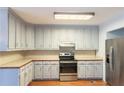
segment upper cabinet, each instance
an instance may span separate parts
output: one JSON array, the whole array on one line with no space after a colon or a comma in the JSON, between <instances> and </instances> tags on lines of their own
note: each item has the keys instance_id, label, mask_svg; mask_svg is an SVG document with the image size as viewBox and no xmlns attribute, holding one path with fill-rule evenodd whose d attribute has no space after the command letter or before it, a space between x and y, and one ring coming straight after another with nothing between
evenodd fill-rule
<instances>
[{"instance_id":1,"label":"upper cabinet","mask_svg":"<svg viewBox=\"0 0 124 93\"><path fill-rule=\"evenodd\" d=\"M47 50L57 50L59 49L59 45L63 42L70 42L75 43L76 50L98 50L98 44L99 36L98 27L96 26L59 26L61 25L57 26L50 25L46 26L47 25L43 26L44 25L40 26L40 25L35 27L36 30L35 31L36 35L35 33L35 47L36 49Z\"/></svg>"},{"instance_id":2,"label":"upper cabinet","mask_svg":"<svg viewBox=\"0 0 124 93\"><path fill-rule=\"evenodd\" d=\"M98 26L93 26L69 25L36 25L27 23L24 21L14 13L13 12L13 11L7 8L0 8L0 51L17 50L33 50L31 49L40 50L59 50L59 45L63 42L70 42L75 43L76 50L98 50L99 35Z\"/></svg>"},{"instance_id":3,"label":"upper cabinet","mask_svg":"<svg viewBox=\"0 0 124 93\"><path fill-rule=\"evenodd\" d=\"M10 12L9 15L9 48L11 49L15 49L16 47L16 19Z\"/></svg>"},{"instance_id":4,"label":"upper cabinet","mask_svg":"<svg viewBox=\"0 0 124 93\"><path fill-rule=\"evenodd\" d=\"M28 24L25 22L19 17L14 13L13 12L13 11L7 8L0 8L0 21L1 19L0 24L0 51L4 51L17 50L24 50L33 49L34 47L34 25Z\"/></svg>"},{"instance_id":5,"label":"upper cabinet","mask_svg":"<svg viewBox=\"0 0 124 93\"><path fill-rule=\"evenodd\" d=\"M26 49L34 49L34 25L28 24L27 23L26 30Z\"/></svg>"},{"instance_id":6,"label":"upper cabinet","mask_svg":"<svg viewBox=\"0 0 124 93\"><path fill-rule=\"evenodd\" d=\"M39 27L41 26L36 26L35 31L35 49L43 49L44 47L44 32L43 28Z\"/></svg>"}]
</instances>

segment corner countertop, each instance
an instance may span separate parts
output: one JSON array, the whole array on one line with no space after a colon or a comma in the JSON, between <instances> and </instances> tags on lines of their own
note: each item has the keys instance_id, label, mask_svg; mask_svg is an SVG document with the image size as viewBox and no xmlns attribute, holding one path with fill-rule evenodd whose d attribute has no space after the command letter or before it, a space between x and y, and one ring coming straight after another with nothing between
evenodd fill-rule
<instances>
[{"instance_id":1,"label":"corner countertop","mask_svg":"<svg viewBox=\"0 0 124 93\"><path fill-rule=\"evenodd\" d=\"M58 61L59 63L59 57L45 57L41 58L29 58L21 59L11 62L1 65L0 64L0 68L20 68L29 63L33 61L35 62L40 61L44 61L42 62L47 61L52 61L50 62ZM101 61L101 63L103 59L99 57L75 57L76 60L81 61Z\"/></svg>"}]
</instances>

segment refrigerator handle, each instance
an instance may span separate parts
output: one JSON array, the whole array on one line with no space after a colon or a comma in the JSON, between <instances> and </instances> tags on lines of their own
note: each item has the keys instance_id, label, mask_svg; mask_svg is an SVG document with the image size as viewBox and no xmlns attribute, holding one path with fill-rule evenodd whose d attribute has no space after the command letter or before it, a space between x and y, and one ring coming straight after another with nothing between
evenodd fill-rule
<instances>
[{"instance_id":1,"label":"refrigerator handle","mask_svg":"<svg viewBox=\"0 0 124 93\"><path fill-rule=\"evenodd\" d=\"M113 71L113 56L114 48L112 47L110 47L109 55L110 65L110 70Z\"/></svg>"}]
</instances>

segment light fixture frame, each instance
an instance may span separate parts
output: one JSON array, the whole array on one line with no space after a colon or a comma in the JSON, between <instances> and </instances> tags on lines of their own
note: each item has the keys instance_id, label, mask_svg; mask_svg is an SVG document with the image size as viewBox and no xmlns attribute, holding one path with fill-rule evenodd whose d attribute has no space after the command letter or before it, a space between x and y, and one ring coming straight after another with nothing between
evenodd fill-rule
<instances>
[{"instance_id":1,"label":"light fixture frame","mask_svg":"<svg viewBox=\"0 0 124 93\"><path fill-rule=\"evenodd\" d=\"M55 15L59 14L58 15L60 14L61 15L91 15L93 18L95 15L95 13L93 12L54 12L54 19L57 20L69 20L67 19L56 19ZM75 19L68 19L71 20L77 20ZM82 20L83 20L83 19L79 19ZM84 19L84 20L85 20L86 19ZM88 20L89 20L89 19L88 18Z\"/></svg>"}]
</instances>

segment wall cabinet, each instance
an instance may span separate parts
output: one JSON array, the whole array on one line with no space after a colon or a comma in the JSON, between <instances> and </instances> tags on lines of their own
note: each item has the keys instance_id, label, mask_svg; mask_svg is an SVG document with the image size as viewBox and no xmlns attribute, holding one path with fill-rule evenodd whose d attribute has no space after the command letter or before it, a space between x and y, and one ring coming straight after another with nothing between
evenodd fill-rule
<instances>
[{"instance_id":1,"label":"wall cabinet","mask_svg":"<svg viewBox=\"0 0 124 93\"><path fill-rule=\"evenodd\" d=\"M21 47L21 32L22 32L21 28L22 24L20 20L18 19L16 19L16 47L17 49L21 49L22 45Z\"/></svg>"},{"instance_id":2,"label":"wall cabinet","mask_svg":"<svg viewBox=\"0 0 124 93\"><path fill-rule=\"evenodd\" d=\"M59 45L63 42L70 42L75 43L76 47L76 50L98 50L99 34L98 30L98 26L82 26L70 25L72 26L66 25L37 25L29 24L25 22L19 17L17 16L7 8L0 8L0 45L0 51L5 51L13 49L18 50L16 49L23 50L39 49L42 50L57 50L59 49Z\"/></svg>"},{"instance_id":3,"label":"wall cabinet","mask_svg":"<svg viewBox=\"0 0 124 93\"><path fill-rule=\"evenodd\" d=\"M26 27L26 49L34 49L34 26L29 24L27 24Z\"/></svg>"},{"instance_id":4,"label":"wall cabinet","mask_svg":"<svg viewBox=\"0 0 124 93\"><path fill-rule=\"evenodd\" d=\"M55 61L56 62L46 61L48 62L44 61L46 62L41 61L39 62L34 62L34 71L35 69L34 77L35 75L34 79L37 80L46 80L59 79L59 63Z\"/></svg>"},{"instance_id":5,"label":"wall cabinet","mask_svg":"<svg viewBox=\"0 0 124 93\"><path fill-rule=\"evenodd\" d=\"M81 26L83 27L77 26L61 26L63 27L56 25L58 26L51 26L53 25L49 26L50 25L46 26L42 26L38 25L39 26L35 26L36 31L35 38L36 49L47 50L57 50L59 49L59 45L63 42L70 42L75 43L76 47L76 50L98 50L98 42L99 36L98 27L94 26Z\"/></svg>"},{"instance_id":6,"label":"wall cabinet","mask_svg":"<svg viewBox=\"0 0 124 93\"><path fill-rule=\"evenodd\" d=\"M35 31L35 49L43 49L44 47L44 31L40 26L36 26Z\"/></svg>"},{"instance_id":7,"label":"wall cabinet","mask_svg":"<svg viewBox=\"0 0 124 93\"><path fill-rule=\"evenodd\" d=\"M16 20L14 16L10 13L9 14L9 48L11 49L15 49L16 45L15 46L16 40L16 36L15 38L16 34Z\"/></svg>"},{"instance_id":8,"label":"wall cabinet","mask_svg":"<svg viewBox=\"0 0 124 93\"><path fill-rule=\"evenodd\" d=\"M78 78L81 79L102 79L103 77L103 66L102 68L103 64L104 63L97 61L79 61L78 64Z\"/></svg>"}]
</instances>

